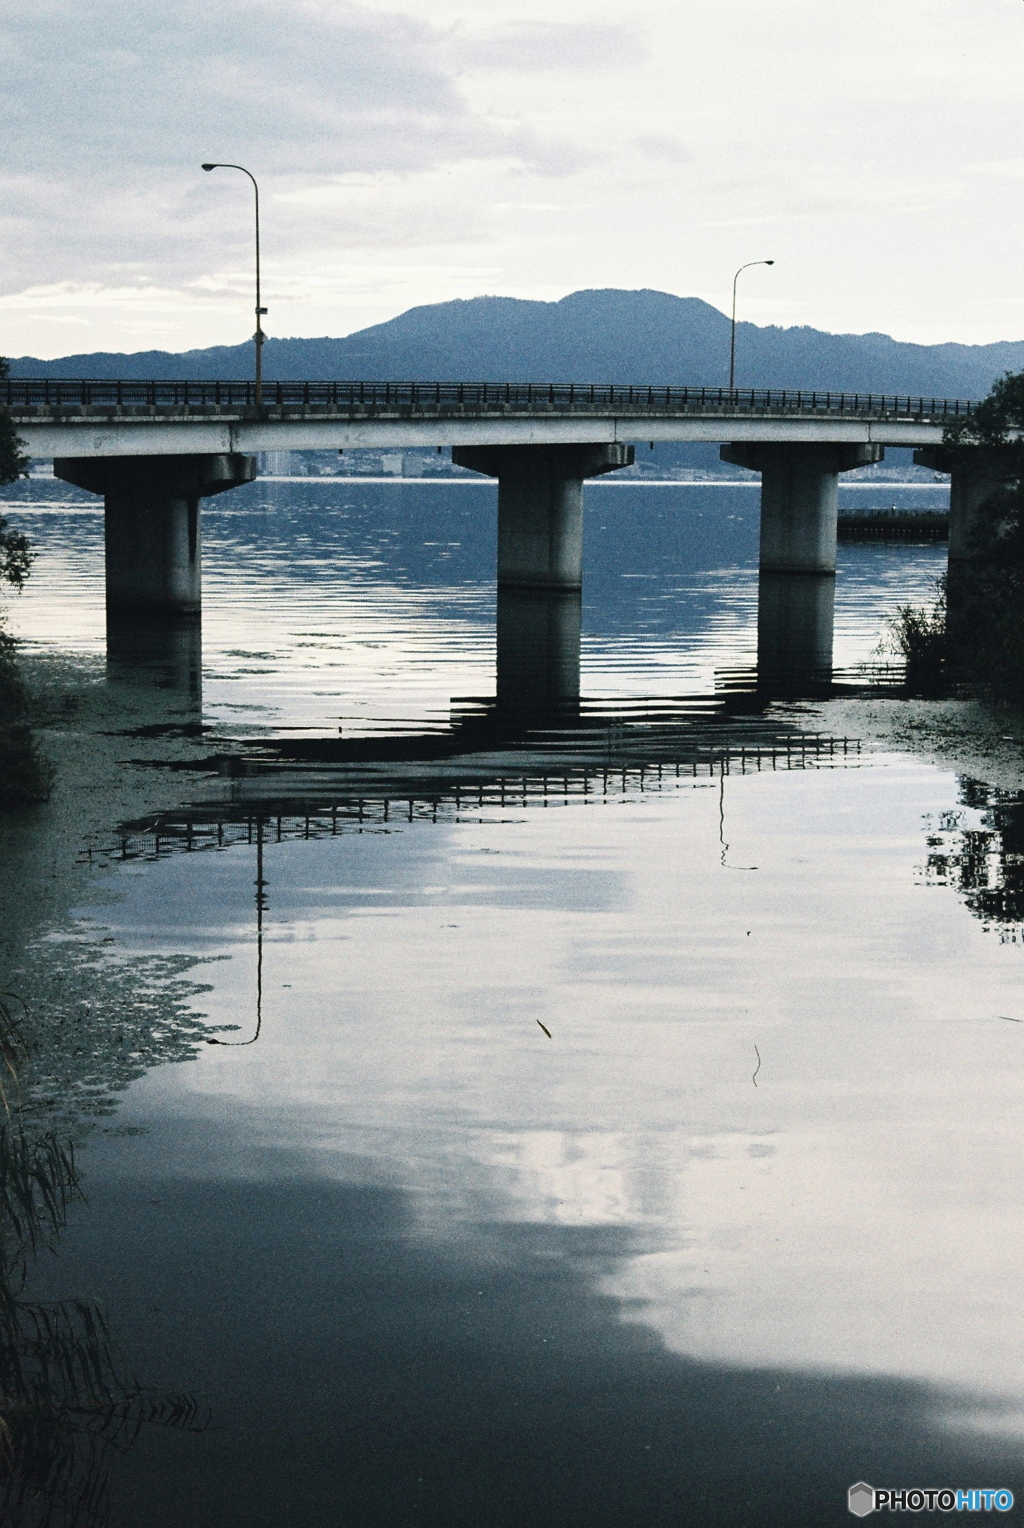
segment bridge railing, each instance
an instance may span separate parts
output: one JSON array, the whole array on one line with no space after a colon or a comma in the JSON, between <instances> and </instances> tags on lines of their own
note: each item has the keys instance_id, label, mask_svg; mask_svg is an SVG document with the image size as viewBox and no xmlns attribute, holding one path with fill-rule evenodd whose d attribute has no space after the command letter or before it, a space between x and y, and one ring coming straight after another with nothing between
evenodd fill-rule
<instances>
[{"instance_id":1,"label":"bridge railing","mask_svg":"<svg viewBox=\"0 0 1024 1528\"><path fill-rule=\"evenodd\" d=\"M262 410L314 409L330 413L358 415L527 412L645 414L704 414L710 412L763 414L816 413L907 419L945 419L968 416L974 405L966 400L818 390L588 384L324 381L263 381ZM46 378L0 380L0 402L12 410L89 407L191 409L255 408L255 385L249 381L186 381Z\"/></svg>"}]
</instances>

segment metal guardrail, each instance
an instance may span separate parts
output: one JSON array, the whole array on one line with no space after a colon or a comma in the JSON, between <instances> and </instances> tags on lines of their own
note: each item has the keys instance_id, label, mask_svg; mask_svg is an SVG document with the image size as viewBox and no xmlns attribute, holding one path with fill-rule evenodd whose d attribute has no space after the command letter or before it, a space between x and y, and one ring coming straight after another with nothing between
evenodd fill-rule
<instances>
[{"instance_id":1,"label":"metal guardrail","mask_svg":"<svg viewBox=\"0 0 1024 1528\"><path fill-rule=\"evenodd\" d=\"M644 414L823 414L913 420L965 418L975 405L970 401L867 393L773 389L619 385L458 382L263 381L262 413L279 409L313 409L336 414L408 414L529 412ZM9 378L0 383L0 403L15 412L31 409L122 408L255 409L255 383L246 381L157 381L101 379Z\"/></svg>"}]
</instances>

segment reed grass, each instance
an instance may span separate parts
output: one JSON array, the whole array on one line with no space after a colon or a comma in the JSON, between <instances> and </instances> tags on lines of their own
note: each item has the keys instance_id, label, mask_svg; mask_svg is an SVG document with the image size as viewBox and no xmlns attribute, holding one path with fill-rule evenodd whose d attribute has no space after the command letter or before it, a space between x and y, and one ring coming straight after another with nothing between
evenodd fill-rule
<instances>
[{"instance_id":1,"label":"reed grass","mask_svg":"<svg viewBox=\"0 0 1024 1528\"><path fill-rule=\"evenodd\" d=\"M889 620L883 646L904 658L907 688L916 694L935 697L945 693L950 683L949 643L945 576L936 582L934 601L930 606L902 605Z\"/></svg>"}]
</instances>

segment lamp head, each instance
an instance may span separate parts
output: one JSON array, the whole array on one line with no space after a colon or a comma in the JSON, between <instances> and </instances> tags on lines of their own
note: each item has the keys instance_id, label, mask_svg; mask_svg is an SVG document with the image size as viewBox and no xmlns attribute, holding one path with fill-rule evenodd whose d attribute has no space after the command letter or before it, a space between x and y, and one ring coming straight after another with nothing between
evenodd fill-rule
<instances>
[{"instance_id":1,"label":"lamp head","mask_svg":"<svg viewBox=\"0 0 1024 1528\"><path fill-rule=\"evenodd\" d=\"M203 163L201 166L202 170L207 171L211 171L217 166L213 163Z\"/></svg>"},{"instance_id":2,"label":"lamp head","mask_svg":"<svg viewBox=\"0 0 1024 1528\"><path fill-rule=\"evenodd\" d=\"M773 266L775 262L774 260L767 260L763 263L769 266ZM203 167L206 168L206 166Z\"/></svg>"}]
</instances>

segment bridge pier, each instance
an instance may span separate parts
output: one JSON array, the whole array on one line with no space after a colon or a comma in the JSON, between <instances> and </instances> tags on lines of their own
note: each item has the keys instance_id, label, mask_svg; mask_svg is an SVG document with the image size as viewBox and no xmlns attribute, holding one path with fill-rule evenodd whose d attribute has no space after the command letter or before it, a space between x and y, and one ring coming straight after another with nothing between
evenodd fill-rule
<instances>
[{"instance_id":1,"label":"bridge pier","mask_svg":"<svg viewBox=\"0 0 1024 1528\"><path fill-rule=\"evenodd\" d=\"M452 463L498 479L498 586L522 589L579 590L582 585L583 519L583 480L633 464L635 448L617 443L607 444L452 447Z\"/></svg>"},{"instance_id":2,"label":"bridge pier","mask_svg":"<svg viewBox=\"0 0 1024 1528\"><path fill-rule=\"evenodd\" d=\"M111 621L198 618L201 610L201 550L200 499L252 480L256 474L255 457L236 454L207 454L199 455L71 458L55 458L54 475L90 492L105 496L105 558L108 634Z\"/></svg>"},{"instance_id":3,"label":"bridge pier","mask_svg":"<svg viewBox=\"0 0 1024 1528\"><path fill-rule=\"evenodd\" d=\"M970 638L970 617L963 612L968 600L969 568L974 555L973 538L978 522L978 514L984 502L1016 476L1015 453L1012 447L991 447L971 446L958 449L926 447L914 451L914 464L951 474L946 592L947 629L954 648Z\"/></svg>"},{"instance_id":4,"label":"bridge pier","mask_svg":"<svg viewBox=\"0 0 1024 1528\"><path fill-rule=\"evenodd\" d=\"M978 512L984 502L1016 474L1015 453L1012 447L988 447L972 446L954 450L943 447L925 447L914 451L914 462L931 470L950 474L950 497L948 555L951 573L955 564L970 560L973 554L972 539L977 523Z\"/></svg>"},{"instance_id":5,"label":"bridge pier","mask_svg":"<svg viewBox=\"0 0 1024 1528\"><path fill-rule=\"evenodd\" d=\"M580 689L580 655L584 480L632 464L634 447L614 444L453 447L452 459L456 464L498 479L497 634L497 705L500 714L534 721L565 716L578 709Z\"/></svg>"},{"instance_id":6,"label":"bridge pier","mask_svg":"<svg viewBox=\"0 0 1024 1528\"><path fill-rule=\"evenodd\" d=\"M839 474L883 459L884 447L865 444L742 443L721 446L721 459L762 473L758 620L758 686L771 693L785 694L829 684L832 675Z\"/></svg>"}]
</instances>

